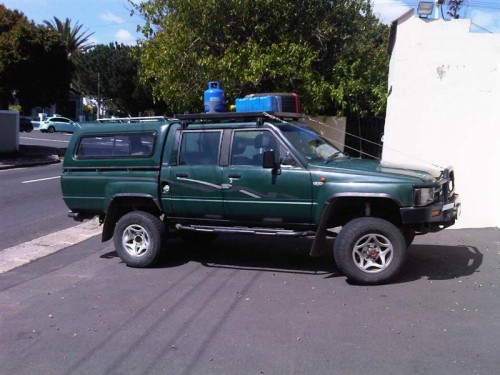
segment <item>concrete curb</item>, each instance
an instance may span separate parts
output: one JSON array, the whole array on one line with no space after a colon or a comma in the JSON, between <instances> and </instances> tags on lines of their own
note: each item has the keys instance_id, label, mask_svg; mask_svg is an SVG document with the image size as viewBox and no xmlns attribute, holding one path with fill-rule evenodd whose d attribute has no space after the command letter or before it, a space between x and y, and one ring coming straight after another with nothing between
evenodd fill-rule
<instances>
[{"instance_id":1,"label":"concrete curb","mask_svg":"<svg viewBox=\"0 0 500 375\"><path fill-rule=\"evenodd\" d=\"M37 238L31 241L20 244L0 251L0 273L3 273L46 256L83 241L101 233L102 230L97 217L88 222Z\"/></svg>"},{"instance_id":2,"label":"concrete curb","mask_svg":"<svg viewBox=\"0 0 500 375\"><path fill-rule=\"evenodd\" d=\"M53 157L45 158L41 158L39 159L34 157L33 159L17 161L13 160L0 160L0 170L5 170L10 169L30 167L60 163L61 161L57 155L53 155Z\"/></svg>"},{"instance_id":3,"label":"concrete curb","mask_svg":"<svg viewBox=\"0 0 500 375\"><path fill-rule=\"evenodd\" d=\"M54 164L61 162L61 157L64 155L62 150L52 147L28 145L20 145L17 152L6 154L0 154L0 170L19 168L32 167L42 165Z\"/></svg>"}]
</instances>

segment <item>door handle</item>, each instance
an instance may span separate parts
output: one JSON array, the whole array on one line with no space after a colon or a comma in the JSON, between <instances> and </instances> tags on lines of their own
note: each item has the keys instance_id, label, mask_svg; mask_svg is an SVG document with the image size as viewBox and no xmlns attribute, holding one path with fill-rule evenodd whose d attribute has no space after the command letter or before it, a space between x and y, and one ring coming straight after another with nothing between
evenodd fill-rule
<instances>
[{"instance_id":1,"label":"door handle","mask_svg":"<svg viewBox=\"0 0 500 375\"><path fill-rule=\"evenodd\" d=\"M241 174L237 173L232 173L234 174L228 174L228 178L241 178Z\"/></svg>"},{"instance_id":2,"label":"door handle","mask_svg":"<svg viewBox=\"0 0 500 375\"><path fill-rule=\"evenodd\" d=\"M176 173L176 177L184 178L188 177L188 174L186 173Z\"/></svg>"}]
</instances>

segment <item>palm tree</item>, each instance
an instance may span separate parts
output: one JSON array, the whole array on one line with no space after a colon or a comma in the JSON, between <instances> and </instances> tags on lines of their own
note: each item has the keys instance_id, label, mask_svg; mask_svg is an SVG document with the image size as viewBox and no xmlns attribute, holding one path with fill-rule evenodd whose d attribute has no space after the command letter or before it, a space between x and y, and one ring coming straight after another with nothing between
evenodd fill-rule
<instances>
[{"instance_id":1,"label":"palm tree","mask_svg":"<svg viewBox=\"0 0 500 375\"><path fill-rule=\"evenodd\" d=\"M76 22L74 26L71 26L71 19L67 18L64 23L56 17L51 21L44 20L44 24L50 28L56 31L61 35L64 42L66 46L68 53L68 57L71 57L72 54L76 52L83 52L94 46L88 39L95 33L89 33L88 30L84 31L81 31L83 25Z\"/></svg>"}]
</instances>

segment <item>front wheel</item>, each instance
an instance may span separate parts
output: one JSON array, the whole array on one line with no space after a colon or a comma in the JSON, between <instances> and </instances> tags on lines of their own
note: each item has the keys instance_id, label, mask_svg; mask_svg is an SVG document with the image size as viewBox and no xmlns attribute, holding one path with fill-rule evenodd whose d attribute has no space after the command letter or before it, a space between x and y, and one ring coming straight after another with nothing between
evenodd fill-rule
<instances>
[{"instance_id":1,"label":"front wheel","mask_svg":"<svg viewBox=\"0 0 500 375\"><path fill-rule=\"evenodd\" d=\"M55 132L55 128L52 126L51 125L48 129L49 134L50 133L54 133Z\"/></svg>"},{"instance_id":2,"label":"front wheel","mask_svg":"<svg viewBox=\"0 0 500 375\"><path fill-rule=\"evenodd\" d=\"M334 249L334 258L341 271L349 278L363 284L376 284L384 282L395 276L401 270L406 254L406 245L404 236L398 228L388 221L377 218L366 217L353 220L344 226L335 240Z\"/></svg>"},{"instance_id":3,"label":"front wheel","mask_svg":"<svg viewBox=\"0 0 500 375\"><path fill-rule=\"evenodd\" d=\"M141 211L133 211L120 218L116 225L114 233L114 240L115 248L122 261L132 267L136 267L140 268L147 267L155 263L160 256L165 236L165 228L163 222L155 216L149 213Z\"/></svg>"}]
</instances>

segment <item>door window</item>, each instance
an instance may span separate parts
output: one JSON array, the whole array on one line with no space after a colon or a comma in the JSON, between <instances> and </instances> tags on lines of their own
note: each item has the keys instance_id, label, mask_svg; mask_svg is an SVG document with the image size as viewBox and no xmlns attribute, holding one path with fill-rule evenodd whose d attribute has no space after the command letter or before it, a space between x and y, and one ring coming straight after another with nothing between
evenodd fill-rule
<instances>
[{"instance_id":1,"label":"door window","mask_svg":"<svg viewBox=\"0 0 500 375\"><path fill-rule=\"evenodd\" d=\"M219 155L220 131L207 131L199 132L193 131L183 132L182 136L179 157L179 165L214 165L218 164Z\"/></svg>"},{"instance_id":2,"label":"door window","mask_svg":"<svg viewBox=\"0 0 500 375\"><path fill-rule=\"evenodd\" d=\"M274 135L270 131L264 130L247 130L243 131L235 131L233 137L231 151L231 165L238 165L263 166L263 155L265 151L274 150L280 157L281 162L284 167L297 167L298 165L297 161L293 158L288 150L282 145L278 141Z\"/></svg>"}]
</instances>

